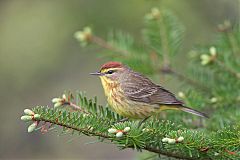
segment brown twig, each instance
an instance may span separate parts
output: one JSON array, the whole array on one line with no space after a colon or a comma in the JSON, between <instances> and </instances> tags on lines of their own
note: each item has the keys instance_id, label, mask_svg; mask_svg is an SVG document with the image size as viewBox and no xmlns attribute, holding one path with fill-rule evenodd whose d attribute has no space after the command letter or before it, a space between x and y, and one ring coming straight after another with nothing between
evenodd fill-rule
<instances>
[{"instance_id":1,"label":"brown twig","mask_svg":"<svg viewBox=\"0 0 240 160\"><path fill-rule=\"evenodd\" d=\"M129 55L130 53L128 51L117 48L113 46L101 38L96 36L91 36L91 37L90 41L102 47L103 48L114 51L115 52L120 53L124 55Z\"/></svg>"}]
</instances>

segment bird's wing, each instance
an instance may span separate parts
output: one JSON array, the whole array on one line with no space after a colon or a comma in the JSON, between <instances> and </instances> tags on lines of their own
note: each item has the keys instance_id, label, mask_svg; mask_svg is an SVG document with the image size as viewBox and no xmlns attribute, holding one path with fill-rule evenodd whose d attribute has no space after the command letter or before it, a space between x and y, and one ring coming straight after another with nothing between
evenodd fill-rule
<instances>
[{"instance_id":1,"label":"bird's wing","mask_svg":"<svg viewBox=\"0 0 240 160\"><path fill-rule=\"evenodd\" d=\"M121 87L124 93L129 99L134 101L146 103L151 104L168 104L166 105L174 104L183 105L184 103L176 98L174 94L160 86L156 85L153 83L147 78L139 74L135 74L130 77L127 77ZM138 77L140 76L142 77L141 78Z\"/></svg>"}]
</instances>

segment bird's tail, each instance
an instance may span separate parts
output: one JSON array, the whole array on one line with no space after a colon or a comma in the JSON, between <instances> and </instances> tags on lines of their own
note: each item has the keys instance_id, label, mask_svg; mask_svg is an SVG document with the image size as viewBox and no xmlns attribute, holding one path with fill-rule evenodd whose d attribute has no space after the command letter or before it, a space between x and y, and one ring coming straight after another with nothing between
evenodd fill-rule
<instances>
[{"instance_id":1,"label":"bird's tail","mask_svg":"<svg viewBox=\"0 0 240 160\"><path fill-rule=\"evenodd\" d=\"M172 109L170 110L174 109L172 110L179 110L189 113L202 117L207 118L209 118L207 114L203 113L188 107L180 105L164 105L166 106L162 106L161 105L160 110Z\"/></svg>"},{"instance_id":2,"label":"bird's tail","mask_svg":"<svg viewBox=\"0 0 240 160\"><path fill-rule=\"evenodd\" d=\"M203 113L188 107L183 106L182 105L179 109L185 112L187 112L201 117L208 118L209 118L207 114Z\"/></svg>"}]
</instances>

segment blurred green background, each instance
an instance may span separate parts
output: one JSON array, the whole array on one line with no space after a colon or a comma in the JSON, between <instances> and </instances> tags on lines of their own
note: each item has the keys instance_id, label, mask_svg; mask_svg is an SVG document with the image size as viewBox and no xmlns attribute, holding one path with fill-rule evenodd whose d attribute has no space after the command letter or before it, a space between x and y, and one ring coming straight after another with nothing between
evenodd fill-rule
<instances>
[{"instance_id":1,"label":"blurred green background","mask_svg":"<svg viewBox=\"0 0 240 160\"><path fill-rule=\"evenodd\" d=\"M194 44L207 44L214 39L217 24L221 23L226 19L236 22L239 18L240 3L236 0L161 0L122 0L120 1L114 0L16 0L0 0L0 90L1 106L0 119L1 123L0 128L0 158L3 159L137 159L136 152L130 150L118 151L115 145L100 143L86 145L85 143L95 140L93 138L64 136L58 137L56 133L51 132L44 135L38 132L27 134L27 125L19 120L24 108L29 108L36 105L51 105L51 99L60 95L65 90L69 90L73 91L78 90L87 91L87 95L90 97L97 95L102 104L106 103L100 83L99 79L91 77L88 73L96 70L106 60L97 58L96 53L100 51L96 47L82 49L73 37L73 33L87 25L93 26L94 33L105 38L108 31L112 29L120 29L130 33L139 39L141 36L141 30L143 27L143 16L153 7L165 7L173 11L179 18L186 27L186 34L182 52L187 52L192 48Z\"/></svg>"}]
</instances>

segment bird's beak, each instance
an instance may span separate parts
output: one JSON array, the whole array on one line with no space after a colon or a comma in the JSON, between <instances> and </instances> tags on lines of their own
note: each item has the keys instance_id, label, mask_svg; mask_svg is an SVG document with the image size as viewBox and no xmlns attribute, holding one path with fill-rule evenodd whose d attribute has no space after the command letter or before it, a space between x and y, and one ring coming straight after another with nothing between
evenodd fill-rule
<instances>
[{"instance_id":1,"label":"bird's beak","mask_svg":"<svg viewBox=\"0 0 240 160\"><path fill-rule=\"evenodd\" d=\"M90 75L101 76L105 75L104 74L100 72L96 72L94 73L90 73Z\"/></svg>"}]
</instances>

